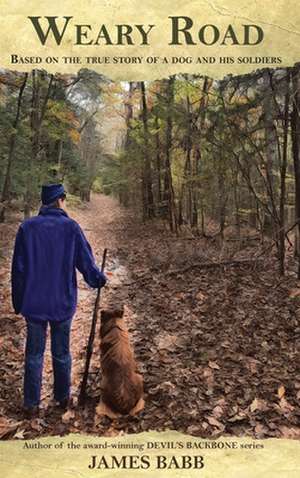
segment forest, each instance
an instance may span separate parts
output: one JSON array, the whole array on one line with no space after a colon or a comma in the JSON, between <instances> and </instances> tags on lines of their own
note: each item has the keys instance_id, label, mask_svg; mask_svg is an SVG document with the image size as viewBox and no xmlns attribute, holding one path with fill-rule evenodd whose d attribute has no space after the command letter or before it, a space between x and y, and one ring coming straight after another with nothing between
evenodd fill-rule
<instances>
[{"instance_id":1,"label":"forest","mask_svg":"<svg viewBox=\"0 0 300 478\"><path fill-rule=\"evenodd\" d=\"M83 69L75 75L51 75L41 69L23 73L0 69L0 266L2 311L0 340L9 335L16 317L11 311L9 285L10 257L17 225L38 211L41 184L63 182L66 188L69 211L87 230L98 261L104 246L109 248L108 272L112 283L107 292L110 300L122 300L128 306L128 320L138 360L146 377L146 406L140 417L109 420L98 417L92 404L84 418L75 409L64 416L58 427L54 418L19 426L17 403L6 404L12 385L5 379L8 363L21 360L23 333L22 321L18 320L19 342L3 349L0 380L6 382L1 392L2 437L25 437L78 430L106 434L148 430L155 419L160 429L170 428L196 435L244 434L259 437L299 437L299 383L300 239L300 63L290 68L262 69L243 76L230 76L217 80L205 76L180 74L156 81L114 82L95 72ZM88 325L78 321L78 341L74 340L77 362L74 382L79 384ZM90 317L93 297L83 286L78 316ZM99 397L98 366L95 358L90 391L95 400ZM21 372L17 373L18 390L21 395ZM179 407L183 413L173 413Z\"/></svg>"},{"instance_id":2,"label":"forest","mask_svg":"<svg viewBox=\"0 0 300 478\"><path fill-rule=\"evenodd\" d=\"M158 217L168 222L171 231L178 233L189 228L192 234L207 236L207 223L212 220L221 239L228 228L235 228L237 241L251 229L263 243L265 237L273 240L277 252L280 273L284 274L286 244L292 246L286 232L294 226L297 238L300 226L297 222L299 199L299 69L296 65L293 69L262 70L242 77L227 77L221 81L214 81L210 78L180 75L154 82L125 83L115 84L95 73L85 70L80 71L77 76L52 76L43 71L33 70L31 75L2 71L1 79L1 221L5 221L6 209L17 206L24 211L24 217L29 217L33 208L37 206L39 187L44 182L66 181L71 194L89 202L91 189L117 195L124 206L137 206L144 220ZM295 255L298 256L299 243L295 241ZM107 129L114 129L113 134L108 134Z\"/></svg>"}]
</instances>

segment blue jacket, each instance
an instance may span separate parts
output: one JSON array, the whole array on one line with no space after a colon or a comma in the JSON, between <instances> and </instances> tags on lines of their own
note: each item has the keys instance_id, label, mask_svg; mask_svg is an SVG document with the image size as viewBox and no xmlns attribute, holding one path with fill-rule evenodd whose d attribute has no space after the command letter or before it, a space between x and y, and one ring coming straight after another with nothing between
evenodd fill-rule
<instances>
[{"instance_id":1,"label":"blue jacket","mask_svg":"<svg viewBox=\"0 0 300 478\"><path fill-rule=\"evenodd\" d=\"M12 263L12 301L16 313L20 313L30 320L39 320L61 321L71 318L75 312L77 300L76 268L81 272L87 284L94 288L100 287L105 284L106 279L95 263L91 248L80 227L74 220L70 219L65 211L59 208L42 206L38 216L32 217L21 224L17 233Z\"/></svg>"}]
</instances>

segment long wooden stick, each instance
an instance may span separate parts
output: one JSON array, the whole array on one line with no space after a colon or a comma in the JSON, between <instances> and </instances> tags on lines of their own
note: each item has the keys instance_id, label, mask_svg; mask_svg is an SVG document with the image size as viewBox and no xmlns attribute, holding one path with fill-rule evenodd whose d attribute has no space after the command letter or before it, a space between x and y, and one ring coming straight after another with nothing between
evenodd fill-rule
<instances>
[{"instance_id":1,"label":"long wooden stick","mask_svg":"<svg viewBox=\"0 0 300 478\"><path fill-rule=\"evenodd\" d=\"M93 351L93 347L95 336L96 327L100 302L101 291L101 287L98 287L97 294L93 314L91 329L88 342L86 358L85 368L80 390L79 399L79 405L84 405L86 398L86 390L89 371L90 363ZM101 272L104 272L107 253L107 249L105 247L103 254L101 269Z\"/></svg>"}]
</instances>

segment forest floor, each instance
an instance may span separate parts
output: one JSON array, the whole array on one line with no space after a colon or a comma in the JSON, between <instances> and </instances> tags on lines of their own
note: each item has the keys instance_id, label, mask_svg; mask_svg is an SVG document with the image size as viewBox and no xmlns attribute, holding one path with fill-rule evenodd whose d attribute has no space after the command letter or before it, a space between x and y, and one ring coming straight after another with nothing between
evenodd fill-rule
<instances>
[{"instance_id":1,"label":"forest floor","mask_svg":"<svg viewBox=\"0 0 300 478\"><path fill-rule=\"evenodd\" d=\"M269 252L255 261L241 262L256 255L259 245L253 246L252 240L243 250L232 251L232 244L229 240L222 248L214 239L194 238L186 234L178 239L159 223L140 224L133 212L122 209L114 199L100 195L94 195L90 204L70 209L70 216L80 223L91 244L99 265L104 247L108 248L107 272L111 283L103 290L102 305L108 302L121 302L125 305L126 319L139 367L145 382L145 409L136 417L126 416L114 419L97 415L100 391L99 329L97 331L88 389L89 399L84 409L80 409L76 404L85 358L85 349L89 333L95 296L95 291L87 287L81 278L79 282L79 304L72 328L73 384L74 406L66 412L62 412L52 399L52 378L51 359L48 345L44 370L41 416L37 419L25 420L22 415L22 391L25 324L22 318L13 314L10 302L10 262L14 238L20 218L16 216L0 226L0 350L0 437L25 439L41 436L63 434L74 432L110 436L156 429L161 430L171 429L201 437L235 436L300 438L300 376L299 372L300 302L300 285L293 270L293 258L289 258L290 268L285 278L279 277L275 257ZM226 261L230 264L220 266L207 264Z\"/></svg>"}]
</instances>

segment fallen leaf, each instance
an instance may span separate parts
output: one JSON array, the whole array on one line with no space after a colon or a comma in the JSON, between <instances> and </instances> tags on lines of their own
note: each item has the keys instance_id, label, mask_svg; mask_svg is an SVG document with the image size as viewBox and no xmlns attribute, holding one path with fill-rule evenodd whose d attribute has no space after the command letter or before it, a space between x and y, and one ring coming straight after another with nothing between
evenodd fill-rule
<instances>
[{"instance_id":1,"label":"fallen leaf","mask_svg":"<svg viewBox=\"0 0 300 478\"><path fill-rule=\"evenodd\" d=\"M41 431L42 427L41 426L40 419L36 418L37 419L32 419L30 422L30 427L34 430L39 431L37 432Z\"/></svg>"},{"instance_id":2,"label":"fallen leaf","mask_svg":"<svg viewBox=\"0 0 300 478\"><path fill-rule=\"evenodd\" d=\"M210 368L218 370L220 369L220 366L215 362L211 361L210 360L208 364Z\"/></svg>"},{"instance_id":3,"label":"fallen leaf","mask_svg":"<svg viewBox=\"0 0 300 478\"><path fill-rule=\"evenodd\" d=\"M223 414L224 412L222 408L220 408L222 407L218 405L215 407L214 408L212 412L214 417L216 418L220 418Z\"/></svg>"},{"instance_id":4,"label":"fallen leaf","mask_svg":"<svg viewBox=\"0 0 300 478\"><path fill-rule=\"evenodd\" d=\"M263 425L260 423L258 423L255 427L254 431L255 431L256 434L260 437L261 437L266 434L268 433L268 429Z\"/></svg>"},{"instance_id":5,"label":"fallen leaf","mask_svg":"<svg viewBox=\"0 0 300 478\"><path fill-rule=\"evenodd\" d=\"M249 408L250 408L251 413L253 413L258 410L259 411L267 411L269 408L265 401L255 398L252 403L251 403Z\"/></svg>"},{"instance_id":6,"label":"fallen leaf","mask_svg":"<svg viewBox=\"0 0 300 478\"><path fill-rule=\"evenodd\" d=\"M259 402L257 398L255 398L252 403L251 402L250 409L251 413L252 413L259 409Z\"/></svg>"},{"instance_id":7,"label":"fallen leaf","mask_svg":"<svg viewBox=\"0 0 300 478\"><path fill-rule=\"evenodd\" d=\"M3 417L1 417L0 420L0 438L4 438L5 436L14 432L22 422L12 422L9 420Z\"/></svg>"},{"instance_id":8,"label":"fallen leaf","mask_svg":"<svg viewBox=\"0 0 300 478\"><path fill-rule=\"evenodd\" d=\"M75 418L75 411L71 410L67 410L62 416L62 422L66 424L67 423L72 419Z\"/></svg>"},{"instance_id":9,"label":"fallen leaf","mask_svg":"<svg viewBox=\"0 0 300 478\"><path fill-rule=\"evenodd\" d=\"M125 434L123 433L125 432L117 430L113 427L111 427L106 431L104 436L111 437L121 436Z\"/></svg>"},{"instance_id":10,"label":"fallen leaf","mask_svg":"<svg viewBox=\"0 0 300 478\"><path fill-rule=\"evenodd\" d=\"M289 294L290 299L291 298L295 298L299 296L300 296L300 288L294 288L296 289L292 289Z\"/></svg>"},{"instance_id":11,"label":"fallen leaf","mask_svg":"<svg viewBox=\"0 0 300 478\"><path fill-rule=\"evenodd\" d=\"M279 405L279 406L283 411L288 412L293 411L295 407L288 402L283 396L280 400Z\"/></svg>"},{"instance_id":12,"label":"fallen leaf","mask_svg":"<svg viewBox=\"0 0 300 478\"><path fill-rule=\"evenodd\" d=\"M250 358L249 360L248 358L247 366L253 375L254 374L258 372L257 366L259 362L255 359Z\"/></svg>"},{"instance_id":13,"label":"fallen leaf","mask_svg":"<svg viewBox=\"0 0 300 478\"><path fill-rule=\"evenodd\" d=\"M225 426L215 418L211 416L207 417L206 419L210 425L215 426L218 428L222 428Z\"/></svg>"},{"instance_id":14,"label":"fallen leaf","mask_svg":"<svg viewBox=\"0 0 300 478\"><path fill-rule=\"evenodd\" d=\"M206 296L205 294L204 294L200 291L199 291L196 296L196 299L201 302L205 300Z\"/></svg>"},{"instance_id":15,"label":"fallen leaf","mask_svg":"<svg viewBox=\"0 0 300 478\"><path fill-rule=\"evenodd\" d=\"M282 384L278 389L277 393L280 400L285 394L285 388Z\"/></svg>"},{"instance_id":16,"label":"fallen leaf","mask_svg":"<svg viewBox=\"0 0 300 478\"><path fill-rule=\"evenodd\" d=\"M21 430L14 434L13 438L18 439L24 440L22 439L26 438L24 436L25 430L23 430L25 429Z\"/></svg>"},{"instance_id":17,"label":"fallen leaf","mask_svg":"<svg viewBox=\"0 0 300 478\"><path fill-rule=\"evenodd\" d=\"M239 421L247 420L248 419L247 415L243 412L240 412L227 420L230 422L234 422L232 423Z\"/></svg>"},{"instance_id":18,"label":"fallen leaf","mask_svg":"<svg viewBox=\"0 0 300 478\"><path fill-rule=\"evenodd\" d=\"M155 340L157 344L159 349L161 350L165 349L166 350L173 351L183 340L183 338L179 336L166 333L162 333L157 336Z\"/></svg>"},{"instance_id":19,"label":"fallen leaf","mask_svg":"<svg viewBox=\"0 0 300 478\"><path fill-rule=\"evenodd\" d=\"M173 390L176 390L176 386L172 383L170 381L166 381L159 384L154 388L150 391L153 393L157 393L159 391L165 392L167 393Z\"/></svg>"},{"instance_id":20,"label":"fallen leaf","mask_svg":"<svg viewBox=\"0 0 300 478\"><path fill-rule=\"evenodd\" d=\"M206 378L211 377L213 376L213 372L210 368L206 367L203 371L203 377Z\"/></svg>"},{"instance_id":21,"label":"fallen leaf","mask_svg":"<svg viewBox=\"0 0 300 478\"><path fill-rule=\"evenodd\" d=\"M279 426L279 430L281 431L283 439L284 438L292 438L290 439L300 438L300 427L289 427L284 425L280 425L282 426Z\"/></svg>"},{"instance_id":22,"label":"fallen leaf","mask_svg":"<svg viewBox=\"0 0 300 478\"><path fill-rule=\"evenodd\" d=\"M185 294L182 292L177 292L179 293L175 293L174 296L176 299L183 300L185 298Z\"/></svg>"},{"instance_id":23,"label":"fallen leaf","mask_svg":"<svg viewBox=\"0 0 300 478\"><path fill-rule=\"evenodd\" d=\"M198 425L192 425L187 428L187 433L193 435L200 435L200 430Z\"/></svg>"}]
</instances>

